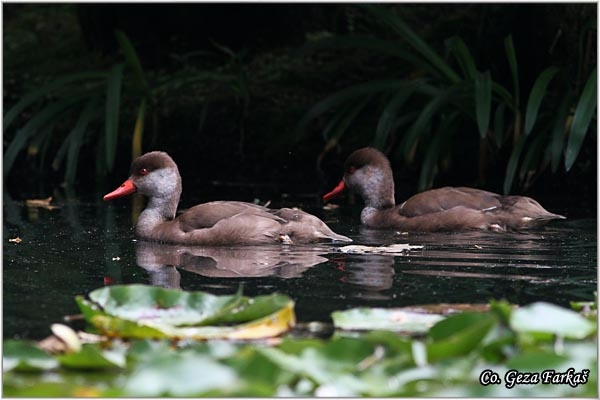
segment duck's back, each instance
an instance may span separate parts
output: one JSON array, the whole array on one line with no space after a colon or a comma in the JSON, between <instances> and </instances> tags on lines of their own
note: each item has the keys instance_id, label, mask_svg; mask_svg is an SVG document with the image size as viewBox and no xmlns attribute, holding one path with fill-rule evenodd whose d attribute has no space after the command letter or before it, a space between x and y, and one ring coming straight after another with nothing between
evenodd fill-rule
<instances>
[{"instance_id":1,"label":"duck's back","mask_svg":"<svg viewBox=\"0 0 600 400\"><path fill-rule=\"evenodd\" d=\"M448 210L457 207L462 207L473 210L487 211L502 207L501 196L495 193L473 188L463 187L445 187L422 192L411 197L398 207L398 211L402 216L409 217L416 217Z\"/></svg>"}]
</instances>

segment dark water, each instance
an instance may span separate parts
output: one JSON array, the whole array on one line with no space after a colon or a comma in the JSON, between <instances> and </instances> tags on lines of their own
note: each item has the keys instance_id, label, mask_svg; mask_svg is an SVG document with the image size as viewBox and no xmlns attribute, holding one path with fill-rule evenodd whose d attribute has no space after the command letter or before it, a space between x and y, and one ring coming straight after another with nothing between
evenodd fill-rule
<instances>
[{"instance_id":1,"label":"dark water","mask_svg":"<svg viewBox=\"0 0 600 400\"><path fill-rule=\"evenodd\" d=\"M246 295L268 294L277 291L290 295L295 302L299 321L328 320L331 311L359 306L388 307L437 303L484 303L494 298L521 304L542 300L564 305L573 300L592 300L597 286L597 240L595 219L573 219L558 222L540 231L515 234L479 233L402 235L392 231L368 231L357 226L356 220L316 211L338 232L350 236L357 244L379 246L397 243L406 243L425 246L400 255L346 254L339 251L341 245L265 246L218 248L167 246L136 241L133 236L131 203L127 201L105 204L98 200L87 201L74 198L58 201L59 209L28 208L21 202L13 201L5 193L3 231L3 338L16 337L38 339L49 335L49 324L62 321L64 315L79 313L73 299L104 285L107 280L117 283L142 283L230 295L242 284ZM21 237L22 243L8 242L15 237Z\"/></svg>"}]
</instances>

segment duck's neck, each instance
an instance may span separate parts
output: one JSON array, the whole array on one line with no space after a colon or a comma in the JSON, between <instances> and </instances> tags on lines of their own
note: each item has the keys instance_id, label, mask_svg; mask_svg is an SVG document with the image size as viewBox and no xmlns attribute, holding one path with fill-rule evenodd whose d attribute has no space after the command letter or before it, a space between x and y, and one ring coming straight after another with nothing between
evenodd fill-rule
<instances>
[{"instance_id":1,"label":"duck's neck","mask_svg":"<svg viewBox=\"0 0 600 400\"><path fill-rule=\"evenodd\" d=\"M136 230L137 234L143 237L149 237L154 236L155 232L161 224L174 220L176 213L182 189L180 180L178 179L161 187L161 191L148 198L148 202L145 208L139 216L136 226Z\"/></svg>"},{"instance_id":2,"label":"duck's neck","mask_svg":"<svg viewBox=\"0 0 600 400\"><path fill-rule=\"evenodd\" d=\"M395 206L395 190L393 177L391 171L385 171L375 168L365 170L364 176L358 177L361 181L362 185L357 185L358 191L365 203L365 208L377 209L377 210L390 208Z\"/></svg>"}]
</instances>

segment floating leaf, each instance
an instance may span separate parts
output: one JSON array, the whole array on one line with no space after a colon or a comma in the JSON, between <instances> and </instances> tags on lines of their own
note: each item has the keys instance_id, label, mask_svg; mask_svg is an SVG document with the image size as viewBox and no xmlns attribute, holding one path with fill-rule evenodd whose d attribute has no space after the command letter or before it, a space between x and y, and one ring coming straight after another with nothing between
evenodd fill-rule
<instances>
[{"instance_id":1,"label":"floating leaf","mask_svg":"<svg viewBox=\"0 0 600 400\"><path fill-rule=\"evenodd\" d=\"M2 353L3 351L3 372L14 370L27 372L53 369L58 366L58 362L52 357L32 343L21 341L13 340L3 341Z\"/></svg>"},{"instance_id":2,"label":"floating leaf","mask_svg":"<svg viewBox=\"0 0 600 400\"><path fill-rule=\"evenodd\" d=\"M410 332L412 333L425 332L437 322L444 318L439 315L415 312L401 309L366 308L362 307L343 311L336 311L331 314L335 328L347 330L387 330L399 332Z\"/></svg>"},{"instance_id":3,"label":"floating leaf","mask_svg":"<svg viewBox=\"0 0 600 400\"><path fill-rule=\"evenodd\" d=\"M428 361L431 362L442 359L455 357L467 354L477 347L491 330L497 322L497 318L491 314L487 314L467 312L451 316L439 322L432 327L429 332L430 338L434 340L427 345L427 351Z\"/></svg>"},{"instance_id":4,"label":"floating leaf","mask_svg":"<svg viewBox=\"0 0 600 400\"><path fill-rule=\"evenodd\" d=\"M156 353L154 357L148 358L134 369L125 386L125 391L128 396L142 397L171 396L179 397L186 396L198 396L215 389L232 390L240 383L238 377L232 369L219 363L207 356L190 351L185 351L180 353Z\"/></svg>"},{"instance_id":5,"label":"floating leaf","mask_svg":"<svg viewBox=\"0 0 600 400\"><path fill-rule=\"evenodd\" d=\"M80 370L94 370L116 368L121 368L125 366L125 353L122 351L114 350L114 351L102 349L98 344L84 344L80 351L63 355L56 356L58 360L63 367Z\"/></svg>"},{"instance_id":6,"label":"floating leaf","mask_svg":"<svg viewBox=\"0 0 600 400\"><path fill-rule=\"evenodd\" d=\"M79 296L76 300L87 321L106 335L137 338L184 338L203 339L216 338L253 339L277 336L287 331L295 324L294 303L289 297L279 294L249 298L240 295L217 296L202 292L189 292L142 285L117 285L99 289L89 294L91 302Z\"/></svg>"},{"instance_id":7,"label":"floating leaf","mask_svg":"<svg viewBox=\"0 0 600 400\"><path fill-rule=\"evenodd\" d=\"M420 245L398 244L392 244L387 246L376 246L354 245L350 245L339 247L337 250L343 253L360 254L372 253L379 254L401 254L407 251L417 249L421 249L424 247Z\"/></svg>"},{"instance_id":8,"label":"floating leaf","mask_svg":"<svg viewBox=\"0 0 600 400\"><path fill-rule=\"evenodd\" d=\"M520 332L533 332L553 334L568 338L572 338L579 339L584 338L593 333L597 330L597 326L584 317L573 311L565 309L550 303L540 302L536 302L513 311L510 318L510 325L513 330Z\"/></svg>"}]
</instances>

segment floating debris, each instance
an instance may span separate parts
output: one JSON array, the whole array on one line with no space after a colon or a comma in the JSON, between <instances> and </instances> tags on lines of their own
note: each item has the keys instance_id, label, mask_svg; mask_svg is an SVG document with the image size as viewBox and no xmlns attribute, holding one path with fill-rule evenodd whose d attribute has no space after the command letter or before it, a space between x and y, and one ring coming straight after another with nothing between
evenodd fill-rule
<instances>
[{"instance_id":1,"label":"floating debris","mask_svg":"<svg viewBox=\"0 0 600 400\"><path fill-rule=\"evenodd\" d=\"M29 199L25 201L26 206L29 207L44 208L50 210L56 209L61 207L55 206L50 204L53 198L51 196L45 199Z\"/></svg>"},{"instance_id":2,"label":"floating debris","mask_svg":"<svg viewBox=\"0 0 600 400\"><path fill-rule=\"evenodd\" d=\"M22 239L19 237L15 237L17 238L8 238L9 242L18 244L22 242Z\"/></svg>"},{"instance_id":3,"label":"floating debris","mask_svg":"<svg viewBox=\"0 0 600 400\"><path fill-rule=\"evenodd\" d=\"M375 253L396 254L400 254L410 250L421 249L424 247L421 245L397 244L393 244L386 246L375 246L353 245L349 245L338 248L339 251L343 253L358 254L370 254Z\"/></svg>"}]
</instances>

